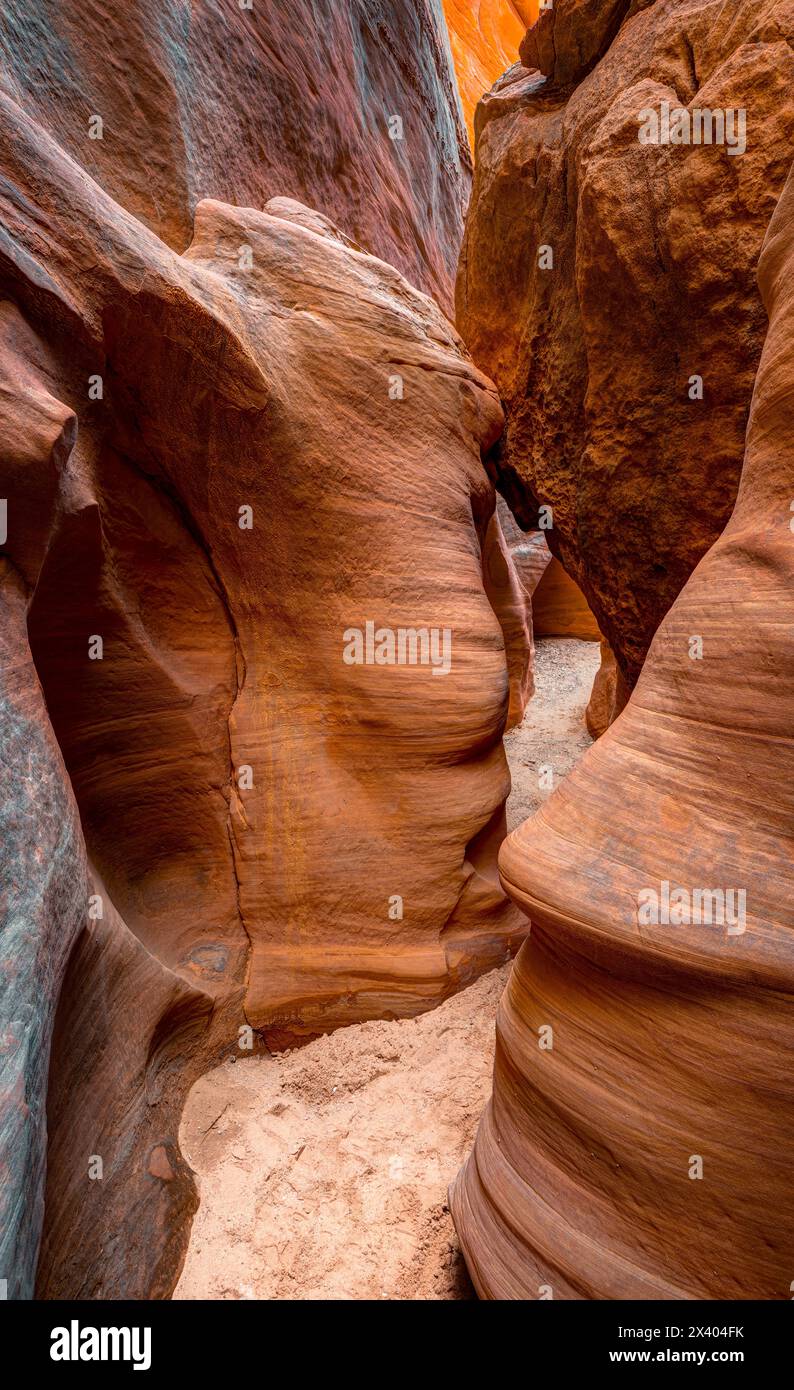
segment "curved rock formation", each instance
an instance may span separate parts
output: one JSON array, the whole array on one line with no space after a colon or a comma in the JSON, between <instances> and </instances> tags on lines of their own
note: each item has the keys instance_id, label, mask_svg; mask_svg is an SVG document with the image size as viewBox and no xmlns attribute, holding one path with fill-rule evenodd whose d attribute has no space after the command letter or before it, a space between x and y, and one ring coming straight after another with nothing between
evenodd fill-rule
<instances>
[{"instance_id":1,"label":"curved rock formation","mask_svg":"<svg viewBox=\"0 0 794 1390\"><path fill-rule=\"evenodd\" d=\"M547 545L544 530L522 532L501 495L497 500L498 517L513 564L525 594L529 622L536 636L555 636L574 637L586 640L600 640L600 634L594 617L581 591L552 554Z\"/></svg>"},{"instance_id":2,"label":"curved rock formation","mask_svg":"<svg viewBox=\"0 0 794 1390\"><path fill-rule=\"evenodd\" d=\"M502 428L500 402L439 310L389 265L359 250L321 214L281 197L261 211L201 201L190 246L181 256L101 189L9 95L0 93L0 299L0 368L12 410L0 440L0 494L7 502L7 717L13 758L7 772L12 884L2 936L3 1065L15 1088L0 1117L0 1152L15 1292L29 1293L41 1215L44 1087L52 1016L69 949L81 928L59 1004L50 1080L47 1206L38 1284L41 1297L165 1297L174 1283L195 1194L176 1142L185 1089L223 1051L282 1041L365 1017L418 1013L507 956L524 935L525 921L502 892L496 868L509 777L500 737L508 713L518 719L530 685L529 640L520 591L494 515L494 493L481 461ZM31 757L39 770L34 795L25 779Z\"/></svg>"},{"instance_id":3,"label":"curved rock formation","mask_svg":"<svg viewBox=\"0 0 794 1390\"><path fill-rule=\"evenodd\" d=\"M45 1101L53 1018L68 955L84 923L88 893L86 859L77 811L60 752L51 730L28 646L24 583L6 559L0 560L0 652L2 760L0 764L0 825L2 829L3 886L0 900L0 1266L8 1299L31 1297L43 1207L46 1133ZM62 422L50 412L47 396L27 396L27 409L4 391L0 454L24 469L47 466ZM19 526L20 514L12 504L8 522L13 529ZM5 388L5 354L0 355Z\"/></svg>"},{"instance_id":4,"label":"curved rock formation","mask_svg":"<svg viewBox=\"0 0 794 1390\"><path fill-rule=\"evenodd\" d=\"M451 313L455 272L470 181L470 160L451 64L441 0L298 0L242 6L235 0L190 5L181 0L126 0L121 6L102 0L59 0L57 7L32 6L25 0L6 0L0 27L0 69L3 87L109 195L180 253L191 242L195 205L205 197L259 209L273 196L295 197L324 213L367 250L391 262Z\"/></svg>"},{"instance_id":5,"label":"curved rock formation","mask_svg":"<svg viewBox=\"0 0 794 1390\"><path fill-rule=\"evenodd\" d=\"M586 723L588 731L593 739L599 738L614 721L625 707L630 694L609 644L602 637L601 642L601 663L595 678L586 713Z\"/></svg>"},{"instance_id":6,"label":"curved rock formation","mask_svg":"<svg viewBox=\"0 0 794 1390\"><path fill-rule=\"evenodd\" d=\"M600 641L600 633L595 618L578 586L555 557L551 556L550 562L545 569L532 596L532 610L534 631L536 636L560 636L592 641Z\"/></svg>"},{"instance_id":7,"label":"curved rock formation","mask_svg":"<svg viewBox=\"0 0 794 1390\"><path fill-rule=\"evenodd\" d=\"M471 1156L451 1195L455 1219L477 1289L494 1298L600 1298L790 1299L794 1258L794 1216L790 1200L790 1156L794 1142L794 1009L794 899L791 865L794 842L794 540L791 519L794 471L794 179L792 172L766 238L758 278L771 321L753 398L741 486L732 519L662 623L627 709L535 816L508 839L499 858L503 882L533 921L499 1010L494 1092Z\"/></svg>"},{"instance_id":8,"label":"curved rock formation","mask_svg":"<svg viewBox=\"0 0 794 1390\"><path fill-rule=\"evenodd\" d=\"M582 589L629 685L635 681L654 631L697 563L727 522L737 490L749 402L766 324L754 277L760 246L791 159L790 93L794 80L791 6L783 0L725 6L722 1L556 0L521 48L525 63L542 71L515 66L478 107L476 174L457 286L458 324L477 364L494 379L507 410L507 430L497 465L502 488L521 524L533 525L538 503L553 506L550 547ZM685 109L693 135L695 113L733 111L732 146L664 144L662 104ZM649 131L648 110L659 116L658 144L639 142ZM741 133L740 111L746 111L745 150Z\"/></svg>"},{"instance_id":9,"label":"curved rock formation","mask_svg":"<svg viewBox=\"0 0 794 1390\"><path fill-rule=\"evenodd\" d=\"M472 148L474 144L474 114L478 101L500 75L515 62L528 25L533 23L538 13L537 0L443 0L458 86Z\"/></svg>"}]
</instances>

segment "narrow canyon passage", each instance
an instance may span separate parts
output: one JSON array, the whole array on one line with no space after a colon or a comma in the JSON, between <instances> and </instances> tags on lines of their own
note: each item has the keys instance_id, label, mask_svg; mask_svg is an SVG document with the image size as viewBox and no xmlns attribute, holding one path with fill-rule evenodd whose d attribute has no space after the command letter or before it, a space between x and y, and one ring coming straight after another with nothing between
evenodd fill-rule
<instances>
[{"instance_id":1,"label":"narrow canyon passage","mask_svg":"<svg viewBox=\"0 0 794 1390\"><path fill-rule=\"evenodd\" d=\"M183 1376L188 1349L228 1348L239 1300L538 1301L566 1303L563 1356L599 1363L587 1319L610 1329L630 1301L674 1331L682 1301L722 1304L731 1330L747 1304L787 1303L794 1292L794 879L794 105L794 0L200 0L65 0L44 7L8 0L0 19L0 1301L52 1307L123 1304L168 1327Z\"/></svg>"},{"instance_id":2,"label":"narrow canyon passage","mask_svg":"<svg viewBox=\"0 0 794 1390\"><path fill-rule=\"evenodd\" d=\"M200 1079L190 1092L179 1133L183 1155L197 1174L200 1202L175 1299L458 1299L474 1297L446 1203L446 1191L469 1150L491 1086L495 1010L511 966L504 965L418 1019L352 1024L294 1051L261 1058L232 1057ZM505 738L513 785L507 808L510 829L531 814L591 744L583 718L599 659L598 643L564 638L540 638L535 647L535 693L522 724Z\"/></svg>"}]
</instances>

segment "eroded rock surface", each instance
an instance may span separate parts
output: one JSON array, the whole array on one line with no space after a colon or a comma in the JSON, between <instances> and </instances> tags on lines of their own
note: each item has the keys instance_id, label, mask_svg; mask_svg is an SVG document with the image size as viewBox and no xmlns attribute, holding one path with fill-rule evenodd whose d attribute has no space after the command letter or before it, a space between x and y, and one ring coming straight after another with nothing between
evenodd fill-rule
<instances>
[{"instance_id":1,"label":"eroded rock surface","mask_svg":"<svg viewBox=\"0 0 794 1390\"><path fill-rule=\"evenodd\" d=\"M761 244L791 161L794 16L790 0L723 4L721 0L656 0L651 5L618 0L559 0L530 34L522 49L525 62L543 72L516 65L481 102L477 114L477 168L457 286L458 324L478 364L494 379L507 408L507 431L497 465L509 503L523 524L532 525L539 503L553 506L552 549L583 590L629 684L633 684L660 620L728 518L736 496L752 385L767 325L754 276ZM641 144L640 114L665 102L694 110L746 110L746 149L739 155L738 115L734 145Z\"/></svg>"},{"instance_id":2,"label":"eroded rock surface","mask_svg":"<svg viewBox=\"0 0 794 1390\"><path fill-rule=\"evenodd\" d=\"M13 567L4 558L0 562L0 739L0 797L3 851L0 954L0 1273L8 1299L31 1298L44 1203L47 1074L54 1014L68 956L84 922L88 893L86 855L76 806L58 746L52 733L27 641L25 587ZM8 398L5 391L1 450L11 447L21 467L46 467L62 422L47 412L48 400ZM11 525L19 522L12 508Z\"/></svg>"},{"instance_id":3,"label":"eroded rock surface","mask_svg":"<svg viewBox=\"0 0 794 1390\"><path fill-rule=\"evenodd\" d=\"M605 640L601 638L600 665L596 675L586 713L586 725L592 738L599 738L614 721L626 705L629 694L626 684L611 648Z\"/></svg>"},{"instance_id":4,"label":"eroded rock surface","mask_svg":"<svg viewBox=\"0 0 794 1390\"><path fill-rule=\"evenodd\" d=\"M470 181L470 160L450 58L441 0L294 0L241 7L236 0L126 0L121 6L102 0L60 0L56 7L6 0L0 25L0 65L3 87L111 197L180 253L191 243L195 205L205 197L260 209L272 196L294 197L326 214L365 249L389 261L451 312L454 278Z\"/></svg>"},{"instance_id":5,"label":"eroded rock surface","mask_svg":"<svg viewBox=\"0 0 794 1390\"><path fill-rule=\"evenodd\" d=\"M199 202L191 244L182 256L100 187L8 92L0 94L2 352L14 427L0 454L0 492L7 500L13 651L10 719L27 723L51 796L29 805L25 759L12 756L7 770L15 860L40 863L1 936L9 990L11 1081L25 1083L28 1114L10 1105L0 1129L10 1173L11 1251L28 1292L41 1218L44 1086L51 1020L66 959L78 932L58 1010L50 1078L48 1198L38 1286L42 1297L165 1297L179 1268L196 1193L177 1146L183 1094L202 1069L231 1050L327 1029L356 1018L417 1013L508 956L526 930L495 869L509 779L500 737L509 711L517 720L531 684L527 623L482 461L502 427L500 402L437 307L385 263L359 250L321 214L284 197L259 210ZM47 711L25 645L24 620Z\"/></svg>"},{"instance_id":6,"label":"eroded rock surface","mask_svg":"<svg viewBox=\"0 0 794 1390\"><path fill-rule=\"evenodd\" d=\"M523 532L517 523L501 495L497 500L498 517L513 565L525 595L528 623L537 637L574 637L583 640L599 640L600 634L596 621L579 587L552 554L546 541L546 531L539 529Z\"/></svg>"},{"instance_id":7,"label":"eroded rock surface","mask_svg":"<svg viewBox=\"0 0 794 1390\"><path fill-rule=\"evenodd\" d=\"M773 217L760 263L759 284L771 320L752 403L744 468L736 507L722 536L699 565L657 633L628 707L535 816L509 837L499 858L503 882L533 922L500 1005L493 1095L471 1155L453 1190L453 1214L474 1282L485 1298L538 1298L550 1284L555 1298L789 1299L794 1246L788 1155L794 1141L794 1081L789 1061L794 1040L794 898L791 881L794 816L794 652L792 498L794 487L794 174Z\"/></svg>"}]
</instances>

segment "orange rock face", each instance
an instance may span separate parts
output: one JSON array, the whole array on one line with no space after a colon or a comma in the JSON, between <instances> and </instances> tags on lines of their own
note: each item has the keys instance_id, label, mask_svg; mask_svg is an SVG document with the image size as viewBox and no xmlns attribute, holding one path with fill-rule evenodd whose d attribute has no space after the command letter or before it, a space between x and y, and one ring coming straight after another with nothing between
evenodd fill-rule
<instances>
[{"instance_id":1,"label":"orange rock face","mask_svg":"<svg viewBox=\"0 0 794 1390\"><path fill-rule=\"evenodd\" d=\"M477 168L457 286L458 324L477 362L495 381L506 407L508 430L497 463L502 488L521 523L532 526L538 503L553 507L550 546L583 591L629 685L634 683L658 623L730 515L738 484L749 401L767 323L754 278L758 254L791 158L790 94L794 80L791 5L778 0L726 8L715 0L695 6L680 0L630 4L628 0L557 0L521 48L525 61L543 72L516 67L483 100L477 112ZM691 136L703 110L729 112L722 145L663 143L662 107L686 110ZM659 143L640 143L650 130L647 112L656 113Z\"/></svg>"},{"instance_id":2,"label":"orange rock face","mask_svg":"<svg viewBox=\"0 0 794 1390\"><path fill-rule=\"evenodd\" d=\"M553 555L533 594L532 606L534 633L539 636L558 636L578 638L584 640L597 641L601 638L596 621L581 591Z\"/></svg>"},{"instance_id":3,"label":"orange rock face","mask_svg":"<svg viewBox=\"0 0 794 1390\"><path fill-rule=\"evenodd\" d=\"M788 1061L794 1041L794 901L791 891L792 828L794 824L794 649L792 503L794 488L794 173L769 226L758 277L770 324L753 398L737 506L722 536L699 565L654 638L642 675L624 713L532 820L510 836L499 858L503 881L534 924L500 1007L493 1098L452 1197L455 1219L479 1293L494 1298L561 1298L789 1299L794 1248L789 1158L794 1140L794 1078Z\"/></svg>"},{"instance_id":4,"label":"orange rock face","mask_svg":"<svg viewBox=\"0 0 794 1390\"><path fill-rule=\"evenodd\" d=\"M573 637L585 640L600 640L600 634L596 621L581 591L551 553L542 530L522 532L503 498L499 496L497 507L500 522L514 567L526 596L528 621L536 636Z\"/></svg>"},{"instance_id":5,"label":"orange rock face","mask_svg":"<svg viewBox=\"0 0 794 1390\"><path fill-rule=\"evenodd\" d=\"M195 206L204 197L260 208L272 196L290 196L320 210L369 251L391 262L451 313L455 272L470 181L470 159L447 49L442 0L298 0L241 7L236 0L191 4L178 0L60 0L56 16L20 0L7 0L0 32L0 61L5 89L111 197L180 253L190 244Z\"/></svg>"},{"instance_id":6,"label":"orange rock face","mask_svg":"<svg viewBox=\"0 0 794 1390\"><path fill-rule=\"evenodd\" d=\"M45 1082L53 1014L70 947L50 1069L47 1203L37 1287L43 1297L166 1297L179 1267L196 1194L176 1141L181 1102L194 1077L216 1057L375 1016L418 1013L507 956L524 936L525 921L500 887L496 865L509 777L500 737L507 717L519 719L531 684L524 600L494 514L494 491L481 462L503 427L499 400L438 308L389 265L359 249L320 213L282 196L257 209L200 201L190 244L180 255L182 202L161 205L165 225L148 227L173 165L151 167L151 206L132 179L146 152L133 143L126 171L80 137L48 81L37 94L0 92L0 286L0 368L9 422L0 435L0 494L7 504L4 640L13 650L7 717L10 742L39 750L31 797L24 758L9 769L10 879L25 873L24 930L2 934L2 1057L28 1095L0 1112L0 1161L13 1222L0 1256L14 1258L14 1295L29 1295L41 1220ZM18 1018L28 1019L29 1056L19 1056ZM120 113L105 111L108 139Z\"/></svg>"},{"instance_id":7,"label":"orange rock face","mask_svg":"<svg viewBox=\"0 0 794 1390\"><path fill-rule=\"evenodd\" d=\"M458 86L472 148L474 144L474 111L480 99L502 73L516 62L520 43L524 38L528 25L534 23L538 10L537 0L443 0Z\"/></svg>"}]
</instances>

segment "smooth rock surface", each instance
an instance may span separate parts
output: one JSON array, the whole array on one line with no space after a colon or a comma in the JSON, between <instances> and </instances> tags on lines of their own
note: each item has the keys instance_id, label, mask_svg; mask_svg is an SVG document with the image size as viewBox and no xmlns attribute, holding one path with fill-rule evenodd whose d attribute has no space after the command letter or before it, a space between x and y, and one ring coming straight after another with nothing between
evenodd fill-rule
<instances>
[{"instance_id":1,"label":"smooth rock surface","mask_svg":"<svg viewBox=\"0 0 794 1390\"><path fill-rule=\"evenodd\" d=\"M324 213L367 250L391 262L451 312L455 270L470 182L470 157L454 79L441 0L258 0L245 10L234 0L123 0L59 0L57 6L30 5L27 0L6 0L0 25L0 65L3 87L108 194L177 251L183 252L191 240L195 208L204 197L260 209L273 196L293 197Z\"/></svg>"},{"instance_id":2,"label":"smooth rock surface","mask_svg":"<svg viewBox=\"0 0 794 1390\"><path fill-rule=\"evenodd\" d=\"M529 25L534 22L538 11L537 0L443 0L458 87L472 147L474 147L474 114L478 101L500 75L517 60L519 47Z\"/></svg>"},{"instance_id":3,"label":"smooth rock surface","mask_svg":"<svg viewBox=\"0 0 794 1390\"><path fill-rule=\"evenodd\" d=\"M580 589L552 554L547 544L545 531L539 529L525 532L521 530L503 497L497 497L497 513L510 556L527 600L527 617L535 636L552 637L572 637L584 640L600 640L600 634L596 621Z\"/></svg>"}]
</instances>

